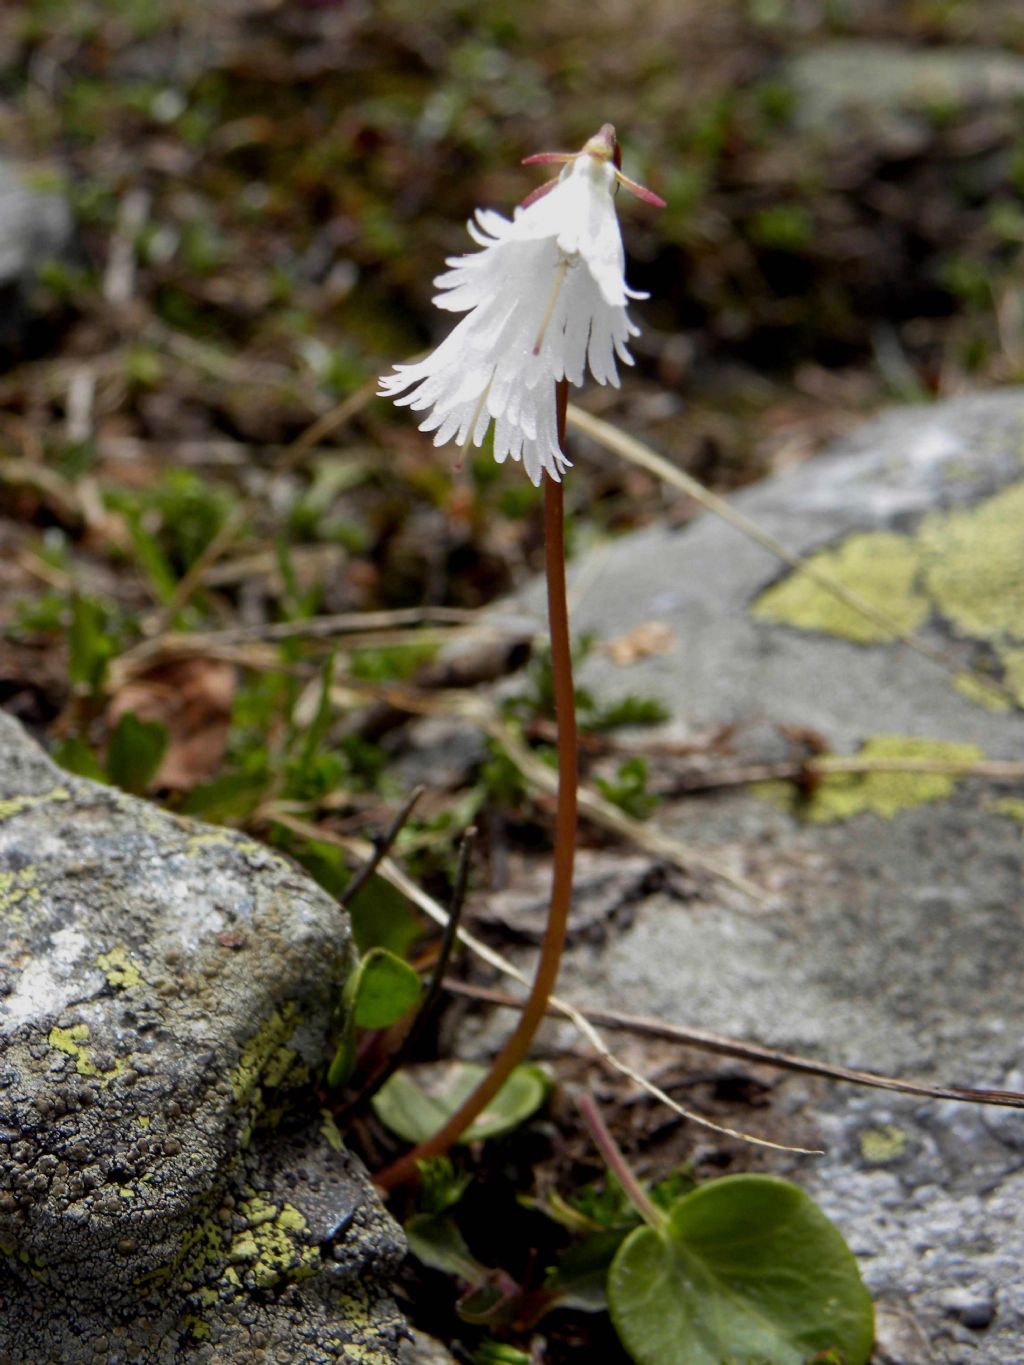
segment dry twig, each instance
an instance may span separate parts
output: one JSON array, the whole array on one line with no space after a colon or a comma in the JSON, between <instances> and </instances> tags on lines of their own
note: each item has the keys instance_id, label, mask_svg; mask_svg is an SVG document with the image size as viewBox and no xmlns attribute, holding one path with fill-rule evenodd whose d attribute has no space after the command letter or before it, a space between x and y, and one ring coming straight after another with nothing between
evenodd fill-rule
<instances>
[{"instance_id":1,"label":"dry twig","mask_svg":"<svg viewBox=\"0 0 1024 1365\"><path fill-rule=\"evenodd\" d=\"M1024 1108L1024 1093L992 1089L934 1086L825 1063L701 1030L684 1028L661 1021L598 1007L585 1007L578 1011L593 1024L670 1042L775 1068L853 1084L927 1098L1014 1108ZM446 978L443 986L452 994L505 1008L518 1009L521 1001L502 992Z\"/></svg>"}]
</instances>

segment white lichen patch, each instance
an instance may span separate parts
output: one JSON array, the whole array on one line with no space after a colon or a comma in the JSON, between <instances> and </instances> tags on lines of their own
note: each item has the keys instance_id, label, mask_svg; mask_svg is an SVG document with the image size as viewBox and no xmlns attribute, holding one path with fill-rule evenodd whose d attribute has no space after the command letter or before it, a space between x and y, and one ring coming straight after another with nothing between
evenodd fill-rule
<instances>
[{"instance_id":1,"label":"white lichen patch","mask_svg":"<svg viewBox=\"0 0 1024 1365\"><path fill-rule=\"evenodd\" d=\"M90 962L85 961L91 945L87 935L80 930L65 928L55 932L50 936L46 949L32 958L17 975L15 989L9 994L0 998L0 1025L6 1027L33 1021L49 1019L75 1001L100 988L103 980L102 973Z\"/></svg>"}]
</instances>

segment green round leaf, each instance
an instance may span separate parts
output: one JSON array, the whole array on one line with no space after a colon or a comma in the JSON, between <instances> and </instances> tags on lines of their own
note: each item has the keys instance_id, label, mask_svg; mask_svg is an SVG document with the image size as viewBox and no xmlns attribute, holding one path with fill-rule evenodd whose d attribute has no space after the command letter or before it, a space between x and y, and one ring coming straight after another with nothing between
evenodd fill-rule
<instances>
[{"instance_id":1,"label":"green round leaf","mask_svg":"<svg viewBox=\"0 0 1024 1365\"><path fill-rule=\"evenodd\" d=\"M399 1019L419 998L421 986L419 976L410 965L386 949L374 947L360 963L352 1011L355 1024L360 1028L373 1029L386 1028Z\"/></svg>"},{"instance_id":2,"label":"green round leaf","mask_svg":"<svg viewBox=\"0 0 1024 1365\"><path fill-rule=\"evenodd\" d=\"M640 1227L627 1238L613 1262L608 1282L609 1304L616 1329L636 1365L802 1365L820 1351L836 1348L846 1365L867 1365L873 1342L873 1310L853 1256L838 1230L800 1188L778 1178L741 1174L707 1183L672 1205L662 1232Z\"/></svg>"},{"instance_id":3,"label":"green round leaf","mask_svg":"<svg viewBox=\"0 0 1024 1365\"><path fill-rule=\"evenodd\" d=\"M467 1063L446 1062L401 1069L371 1099L374 1109L381 1121L396 1134L415 1144L421 1143L438 1131L476 1087L485 1074L485 1067ZM529 1117L542 1103L549 1087L548 1076L539 1066L523 1065L515 1069L503 1087L459 1140L464 1143L495 1137L512 1129Z\"/></svg>"}]
</instances>

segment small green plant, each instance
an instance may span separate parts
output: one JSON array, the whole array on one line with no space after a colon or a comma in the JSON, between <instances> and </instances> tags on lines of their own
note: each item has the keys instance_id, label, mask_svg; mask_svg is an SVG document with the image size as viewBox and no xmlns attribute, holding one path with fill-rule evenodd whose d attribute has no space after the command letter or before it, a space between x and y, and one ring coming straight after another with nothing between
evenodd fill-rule
<instances>
[{"instance_id":1,"label":"small green plant","mask_svg":"<svg viewBox=\"0 0 1024 1365\"><path fill-rule=\"evenodd\" d=\"M837 1352L846 1365L867 1365L874 1339L873 1309L854 1257L837 1229L807 1194L789 1182L771 1176L737 1175L709 1181L660 1209L638 1182L588 1094L578 1102L593 1139L643 1221L617 1249L608 1275L608 1304L617 1332L636 1365L719 1365L726 1360L742 1365L805 1365L810 1357Z\"/></svg>"},{"instance_id":2,"label":"small green plant","mask_svg":"<svg viewBox=\"0 0 1024 1365\"><path fill-rule=\"evenodd\" d=\"M720 1365L723 1360L798 1365L833 1353L847 1365L867 1365L873 1342L873 1312L854 1258L839 1232L806 1193L788 1182L763 1175L735 1175L712 1181L676 1202L664 1216L630 1234L617 1253L608 1278L609 1307L617 1330L636 1365Z\"/></svg>"},{"instance_id":3,"label":"small green plant","mask_svg":"<svg viewBox=\"0 0 1024 1365\"><path fill-rule=\"evenodd\" d=\"M597 778L595 783L605 798L636 819L642 820L647 818L657 806L658 798L647 790L648 768L646 760L637 755L623 761L619 766L616 778L612 780Z\"/></svg>"},{"instance_id":4,"label":"small green plant","mask_svg":"<svg viewBox=\"0 0 1024 1365\"><path fill-rule=\"evenodd\" d=\"M167 748L168 738L166 727L159 723L140 720L133 712L126 712L119 719L110 735L105 762L100 758L82 736L71 736L55 748L54 757L64 768L79 775L115 786L136 795L144 794L154 779Z\"/></svg>"},{"instance_id":5,"label":"small green plant","mask_svg":"<svg viewBox=\"0 0 1024 1365\"><path fill-rule=\"evenodd\" d=\"M89 692L96 692L102 684L108 664L118 650L118 634L111 612L96 599L85 595L74 594L70 604L69 649L69 678Z\"/></svg>"},{"instance_id":6,"label":"small green plant","mask_svg":"<svg viewBox=\"0 0 1024 1365\"><path fill-rule=\"evenodd\" d=\"M327 1074L328 1085L335 1087L346 1084L355 1069L357 1029L376 1030L388 1028L402 1018L419 1000L421 989L419 977L413 968L401 958L384 948L374 947L364 955L346 983L343 1001L343 1030Z\"/></svg>"},{"instance_id":7,"label":"small green plant","mask_svg":"<svg viewBox=\"0 0 1024 1365\"><path fill-rule=\"evenodd\" d=\"M471 1063L443 1062L397 1072L373 1098L373 1107L379 1119L393 1132L413 1143L423 1143L434 1135L474 1090L486 1073L486 1068ZM551 1087L550 1075L541 1067L533 1064L523 1064L513 1070L503 1087L458 1139L463 1144L495 1137L513 1130L537 1110L544 1101Z\"/></svg>"},{"instance_id":8,"label":"small green plant","mask_svg":"<svg viewBox=\"0 0 1024 1365\"><path fill-rule=\"evenodd\" d=\"M668 720L668 709L658 700L629 694L616 701L601 704L587 688L577 686L573 689L580 732L600 734L621 728L655 726ZM554 686L550 650L543 648L535 652L525 673L522 688L502 703L503 715L525 726L537 720L550 718L554 710ZM579 667L593 651L598 638L588 632L574 639L572 654L574 667Z\"/></svg>"}]
</instances>

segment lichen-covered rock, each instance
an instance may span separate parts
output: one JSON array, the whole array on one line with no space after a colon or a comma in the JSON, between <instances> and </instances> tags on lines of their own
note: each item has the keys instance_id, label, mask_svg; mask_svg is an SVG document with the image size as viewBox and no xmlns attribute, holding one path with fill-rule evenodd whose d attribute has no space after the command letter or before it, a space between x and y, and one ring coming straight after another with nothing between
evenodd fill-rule
<instances>
[{"instance_id":1,"label":"lichen-covered rock","mask_svg":"<svg viewBox=\"0 0 1024 1365\"><path fill-rule=\"evenodd\" d=\"M635 898L602 943L571 941L559 993L858 1067L938 1082L1022 1089L1021 889L1024 884L1024 781L1003 767L1024 755L1024 394L1020 390L889 412L841 442L831 453L741 493L733 504L770 534L888 614L897 628L860 616L718 518L705 514L682 529L653 528L622 538L580 565L573 629L614 640L657 622L661 653L595 648L579 680L602 701L655 694L671 709L674 735L698 741L727 727L733 758L708 753L709 766L757 767L817 748L858 756L872 771L826 778L810 790L776 782L721 789L661 807L653 821L772 892L771 908L743 903L732 889L707 883ZM799 1160L793 1170L837 1220L884 1312L879 1362L1018 1365L1024 1333L1024 1172L1024 1115L788 1079L773 1082L774 1138L824 1146L825 1158ZM951 657L948 668L898 642L903 629ZM945 763L979 767L973 777L942 769ZM894 772L902 759L935 767Z\"/></svg>"},{"instance_id":2,"label":"lichen-covered rock","mask_svg":"<svg viewBox=\"0 0 1024 1365\"><path fill-rule=\"evenodd\" d=\"M302 1088L324 1065L333 1015L353 952L345 917L302 873L248 838L174 818L120 792L64 774L7 718L0 715L0 1244L0 1360L35 1365L86 1362L306 1362L395 1359L403 1332L386 1283L401 1250L400 1237L328 1119L305 1109Z\"/></svg>"},{"instance_id":3,"label":"lichen-covered rock","mask_svg":"<svg viewBox=\"0 0 1024 1365\"><path fill-rule=\"evenodd\" d=\"M803 555L893 619L897 628L922 634L956 662L951 672L895 642L895 632L866 619L781 563L771 552L712 515L704 515L680 531L655 526L601 548L593 564L583 564L573 630L612 639L655 620L670 645L629 667L615 663L616 652L596 650L586 662L583 680L615 700L636 692L657 695L671 710L676 731L692 735L722 722L742 726L741 744L754 722L793 724L818 730L835 750L850 751L875 734L889 733L977 745L990 757L1019 757L1024 739L1024 711L1011 711L1008 697L984 688L977 675L993 677L1024 705L1024 576L1020 549L1024 499L1024 393L1019 390L891 411L844 439L828 454L738 494L733 505L792 551Z\"/></svg>"}]
</instances>

